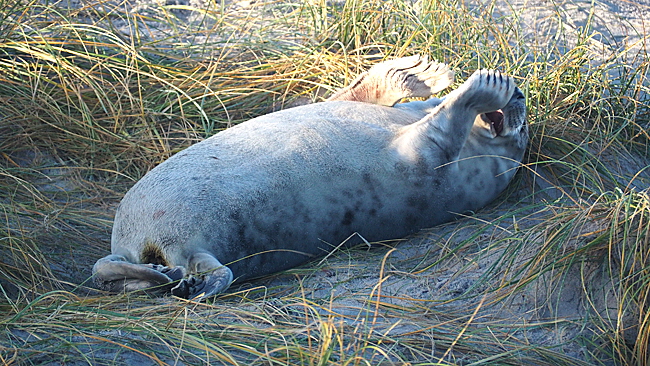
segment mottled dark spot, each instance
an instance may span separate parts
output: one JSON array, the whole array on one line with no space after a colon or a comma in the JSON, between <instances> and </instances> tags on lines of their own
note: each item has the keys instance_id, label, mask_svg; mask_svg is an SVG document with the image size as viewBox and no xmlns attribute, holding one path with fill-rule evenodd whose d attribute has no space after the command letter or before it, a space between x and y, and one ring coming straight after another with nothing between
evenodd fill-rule
<instances>
[{"instance_id":1,"label":"mottled dark spot","mask_svg":"<svg viewBox=\"0 0 650 366\"><path fill-rule=\"evenodd\" d=\"M359 201L356 201L354 205L354 211L359 211L363 205L363 202Z\"/></svg>"},{"instance_id":2,"label":"mottled dark spot","mask_svg":"<svg viewBox=\"0 0 650 366\"><path fill-rule=\"evenodd\" d=\"M326 197L326 201L331 204L333 205L337 205L341 202L336 198L332 197Z\"/></svg>"},{"instance_id":3,"label":"mottled dark spot","mask_svg":"<svg viewBox=\"0 0 650 366\"><path fill-rule=\"evenodd\" d=\"M342 191L342 195L349 199L351 199L355 196L354 195L351 190L344 190L346 191Z\"/></svg>"},{"instance_id":4,"label":"mottled dark spot","mask_svg":"<svg viewBox=\"0 0 650 366\"><path fill-rule=\"evenodd\" d=\"M373 208L371 209L370 209L368 213L369 213L370 216L375 217L377 216L377 210Z\"/></svg>"},{"instance_id":5,"label":"mottled dark spot","mask_svg":"<svg viewBox=\"0 0 650 366\"><path fill-rule=\"evenodd\" d=\"M407 199L407 204L408 206L416 209L421 212L426 210L429 208L429 204L426 198L428 198L426 196L422 195L412 195L414 196L409 196Z\"/></svg>"},{"instance_id":6,"label":"mottled dark spot","mask_svg":"<svg viewBox=\"0 0 650 366\"><path fill-rule=\"evenodd\" d=\"M293 235L293 233L291 232L285 232L281 234L281 229L283 224L282 221L277 221L272 224L265 230L260 230L265 232L270 238L278 238L285 242L290 242Z\"/></svg>"},{"instance_id":7,"label":"mottled dark spot","mask_svg":"<svg viewBox=\"0 0 650 366\"><path fill-rule=\"evenodd\" d=\"M331 242L334 243L340 243L344 240L345 240L348 235L349 237L349 234L345 234L348 232L340 229L338 229L333 232L333 234ZM327 252L331 251L332 248L327 248L326 251Z\"/></svg>"},{"instance_id":8,"label":"mottled dark spot","mask_svg":"<svg viewBox=\"0 0 650 366\"><path fill-rule=\"evenodd\" d=\"M456 195L455 202L456 207L467 207L467 197L465 192L463 190Z\"/></svg>"},{"instance_id":9,"label":"mottled dark spot","mask_svg":"<svg viewBox=\"0 0 650 366\"><path fill-rule=\"evenodd\" d=\"M407 228L412 229L417 227L418 225L418 221L419 221L417 216L412 214L407 214L405 218L405 223L407 227Z\"/></svg>"},{"instance_id":10,"label":"mottled dark spot","mask_svg":"<svg viewBox=\"0 0 650 366\"><path fill-rule=\"evenodd\" d=\"M154 212L153 215L152 214L154 220L158 219L166 213L166 211L164 210L158 210Z\"/></svg>"},{"instance_id":11,"label":"mottled dark spot","mask_svg":"<svg viewBox=\"0 0 650 366\"><path fill-rule=\"evenodd\" d=\"M383 206L382 200L381 199L377 194L373 194L371 197L372 200L374 204L375 204L379 207L377 208L382 208Z\"/></svg>"},{"instance_id":12,"label":"mottled dark spot","mask_svg":"<svg viewBox=\"0 0 650 366\"><path fill-rule=\"evenodd\" d=\"M241 212L238 210L233 210L229 215L230 219L237 222L241 221L241 216L242 218Z\"/></svg>"},{"instance_id":13,"label":"mottled dark spot","mask_svg":"<svg viewBox=\"0 0 650 366\"><path fill-rule=\"evenodd\" d=\"M403 163L403 162L399 162L395 164L395 170L401 175L406 175L409 169L406 164ZM369 183L368 181L367 183Z\"/></svg>"},{"instance_id":14,"label":"mottled dark spot","mask_svg":"<svg viewBox=\"0 0 650 366\"><path fill-rule=\"evenodd\" d=\"M347 226L351 225L351 224L354 219L354 212L347 210L344 215L344 217L341 223L342 225Z\"/></svg>"},{"instance_id":15,"label":"mottled dark spot","mask_svg":"<svg viewBox=\"0 0 650 366\"><path fill-rule=\"evenodd\" d=\"M415 207L415 206L417 203L417 198L415 196L411 196L407 198L407 205L410 207Z\"/></svg>"},{"instance_id":16,"label":"mottled dark spot","mask_svg":"<svg viewBox=\"0 0 650 366\"><path fill-rule=\"evenodd\" d=\"M442 183L441 183L440 179L436 178L433 181L435 187L440 187Z\"/></svg>"},{"instance_id":17,"label":"mottled dark spot","mask_svg":"<svg viewBox=\"0 0 650 366\"><path fill-rule=\"evenodd\" d=\"M246 228L247 227L245 224L241 224L238 226L237 233L238 239L239 242L243 242L245 240Z\"/></svg>"},{"instance_id":18,"label":"mottled dark spot","mask_svg":"<svg viewBox=\"0 0 650 366\"><path fill-rule=\"evenodd\" d=\"M426 160L420 157L417 159L416 166L416 173L421 176L429 174L429 170L430 166Z\"/></svg>"}]
</instances>

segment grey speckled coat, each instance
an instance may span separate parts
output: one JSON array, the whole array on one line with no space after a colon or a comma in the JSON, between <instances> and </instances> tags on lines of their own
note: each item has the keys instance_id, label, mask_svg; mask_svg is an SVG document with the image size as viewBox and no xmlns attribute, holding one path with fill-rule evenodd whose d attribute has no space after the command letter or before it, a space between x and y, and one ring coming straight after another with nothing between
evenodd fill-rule
<instances>
[{"instance_id":1,"label":"grey speckled coat","mask_svg":"<svg viewBox=\"0 0 650 366\"><path fill-rule=\"evenodd\" d=\"M212 295L226 289L233 277L242 279L264 275L292 267L329 252L356 231L369 241L399 238L421 229L452 220L456 214L479 209L495 198L508 184L521 161L528 139L523 95L510 78L493 71L480 71L444 98L386 106L345 100L331 101L293 108L256 118L219 133L178 153L148 173L125 196L116 213L111 245L112 255L95 265L101 282L107 290L134 289L181 280L174 293L186 297ZM135 273L142 270L160 273L160 281ZM110 267L111 271L101 269L107 261L128 267Z\"/></svg>"}]
</instances>

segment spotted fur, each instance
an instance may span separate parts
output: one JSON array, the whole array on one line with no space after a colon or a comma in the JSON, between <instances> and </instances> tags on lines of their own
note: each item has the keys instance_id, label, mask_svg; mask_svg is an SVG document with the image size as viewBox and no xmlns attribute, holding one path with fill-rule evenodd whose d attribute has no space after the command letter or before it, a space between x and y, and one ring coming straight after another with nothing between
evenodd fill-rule
<instances>
[{"instance_id":1,"label":"spotted fur","mask_svg":"<svg viewBox=\"0 0 650 366\"><path fill-rule=\"evenodd\" d=\"M453 76L445 65L430 63L417 56L391 61L391 65L371 72L328 101L281 111L256 118L219 133L178 153L146 174L125 196L117 210L112 234L111 255L99 260L94 268L95 282L99 288L111 291L142 289L155 286L183 297L207 297L226 290L235 276L238 280L261 276L292 267L328 253L356 231L369 241L400 238L416 231L454 219L458 214L479 209L491 201L506 187L520 164L528 139L524 98L512 78L495 71L479 70L457 89L440 99L391 105L417 88L405 84L407 79L419 88L427 81L429 92L450 84ZM391 95L380 104L368 95ZM491 121L485 113L494 112L504 120ZM160 263L141 263L152 258Z\"/></svg>"}]
</instances>

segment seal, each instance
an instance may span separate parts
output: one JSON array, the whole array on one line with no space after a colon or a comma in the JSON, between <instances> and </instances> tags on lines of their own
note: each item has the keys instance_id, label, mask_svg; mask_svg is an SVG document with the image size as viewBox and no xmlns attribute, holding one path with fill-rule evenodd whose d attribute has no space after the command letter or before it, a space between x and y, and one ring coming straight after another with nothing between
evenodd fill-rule
<instances>
[{"instance_id":1,"label":"seal","mask_svg":"<svg viewBox=\"0 0 650 366\"><path fill-rule=\"evenodd\" d=\"M479 209L491 201L507 186L520 164L529 139L524 96L512 78L494 70L478 70L462 84L442 98L397 103L407 97L428 97L453 83L453 74L447 66L416 55L384 62L376 65L324 102L293 108L258 117L223 131L176 154L150 171L127 192L116 211L111 242L111 254L98 260L93 268L94 282L99 289L114 292L155 289L185 298L202 300L226 290L233 281L233 274L240 280L257 277L293 267L330 252L354 232L371 241L400 238L419 230L452 220L460 214Z\"/></svg>"}]
</instances>

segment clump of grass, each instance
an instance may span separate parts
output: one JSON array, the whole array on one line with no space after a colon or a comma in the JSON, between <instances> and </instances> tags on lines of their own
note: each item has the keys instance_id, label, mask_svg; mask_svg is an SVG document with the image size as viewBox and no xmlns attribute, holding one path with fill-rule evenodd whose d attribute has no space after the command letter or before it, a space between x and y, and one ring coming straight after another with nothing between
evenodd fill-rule
<instances>
[{"instance_id":1,"label":"clump of grass","mask_svg":"<svg viewBox=\"0 0 650 366\"><path fill-rule=\"evenodd\" d=\"M647 53L629 47L594 61L594 34L589 25L576 31L558 25L561 35L548 45L532 44L521 33L517 17L497 17L493 5L470 7L456 1L353 0L344 2L269 3L242 9L224 2L208 2L202 9L181 5L143 5L139 8L89 1L77 9L66 9L62 3L0 1L0 175L0 217L5 224L0 231L0 271L1 307L0 356L4 362L43 363L55 359L61 362L95 364L171 363L309 365L427 364L644 365L649 363L648 262L648 169L650 109ZM186 146L251 117L307 100L318 101L382 58L425 53L456 68L459 82L476 69L497 67L516 77L528 97L532 141L522 171L501 200L474 218L435 230L447 234L406 241L390 249L340 251L319 265L289 271L276 278L237 288L208 304L133 295L104 296L89 292L86 283L93 261L107 253L112 211L124 192L150 168ZM580 302L580 314L563 314L560 305L568 288ZM514 304L520 307L515 319L504 316Z\"/></svg>"}]
</instances>

